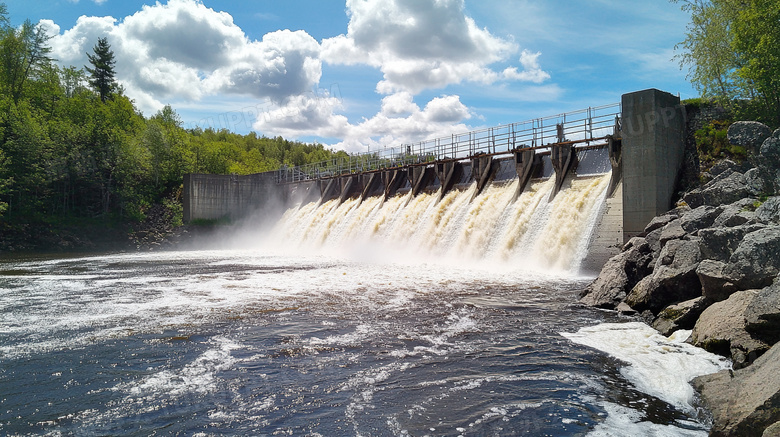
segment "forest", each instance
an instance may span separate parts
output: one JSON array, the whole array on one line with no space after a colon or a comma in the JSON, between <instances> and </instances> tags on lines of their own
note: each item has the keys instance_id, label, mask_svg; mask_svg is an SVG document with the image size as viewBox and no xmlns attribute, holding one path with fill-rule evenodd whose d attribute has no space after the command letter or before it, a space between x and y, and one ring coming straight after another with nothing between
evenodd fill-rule
<instances>
[{"instance_id":1,"label":"forest","mask_svg":"<svg viewBox=\"0 0 780 437\"><path fill-rule=\"evenodd\" d=\"M153 205L165 205L173 211L180 210L183 175L188 173L247 174L275 170L284 165L292 166L346 156L345 152L333 152L318 144L310 144L249 134L241 135L225 130L185 129L178 114L169 105L148 117L144 116L115 80L115 59L108 40L100 38L88 56L90 65L62 68L50 55L49 38L41 28L28 20L20 26L11 26L5 4L0 3L0 232L13 232L15 225L45 224L50 226L84 223L90 226L112 226L141 221Z\"/></svg>"}]
</instances>

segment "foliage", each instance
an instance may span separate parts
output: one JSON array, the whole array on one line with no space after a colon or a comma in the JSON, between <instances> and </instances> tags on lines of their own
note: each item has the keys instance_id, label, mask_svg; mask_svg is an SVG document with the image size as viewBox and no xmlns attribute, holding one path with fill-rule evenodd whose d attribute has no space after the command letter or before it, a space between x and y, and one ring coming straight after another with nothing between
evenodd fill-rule
<instances>
[{"instance_id":1,"label":"foliage","mask_svg":"<svg viewBox=\"0 0 780 437\"><path fill-rule=\"evenodd\" d=\"M744 147L734 145L730 144L727 138L727 133L729 122L725 121L713 121L695 132L694 136L700 161L706 165L710 165L719 160L726 158L735 160L739 162L746 160L746 151Z\"/></svg>"},{"instance_id":2,"label":"foliage","mask_svg":"<svg viewBox=\"0 0 780 437\"><path fill-rule=\"evenodd\" d=\"M671 0L691 14L691 21L687 28L686 39L675 48L682 51L676 56L681 65L689 68L689 79L705 97L715 97L722 105L733 108L740 118L758 119L774 126L780 125L780 0Z\"/></svg>"},{"instance_id":3,"label":"foliage","mask_svg":"<svg viewBox=\"0 0 780 437\"><path fill-rule=\"evenodd\" d=\"M276 170L283 165L298 165L346 156L344 152L335 153L318 144L310 144L249 134L241 135L224 130L202 129L186 130L175 110L168 105L149 118L144 118L114 80L114 56L106 39L100 37L89 60L93 67L86 71L73 67L59 68L49 56L48 38L41 29L28 21L19 28L11 28L4 3L0 2L0 217L5 223L100 222L113 225L118 221L141 220L154 204L163 205L172 224L181 224L182 210L180 202L183 177L186 173L245 174Z\"/></svg>"}]
</instances>

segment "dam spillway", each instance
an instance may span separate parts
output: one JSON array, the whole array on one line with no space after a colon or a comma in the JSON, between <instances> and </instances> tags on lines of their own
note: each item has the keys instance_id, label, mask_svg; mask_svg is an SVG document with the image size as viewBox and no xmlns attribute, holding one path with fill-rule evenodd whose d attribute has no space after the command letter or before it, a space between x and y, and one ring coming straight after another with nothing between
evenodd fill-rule
<instances>
[{"instance_id":1,"label":"dam spillway","mask_svg":"<svg viewBox=\"0 0 780 437\"><path fill-rule=\"evenodd\" d=\"M587 253L587 246L605 197L610 174L594 176L569 179L561 194L550 199L555 182L554 177L532 181L518 199L513 200L519 180L492 184L476 197L477 182L473 182L467 189L450 191L439 202L439 192L397 195L386 201L380 196L371 197L362 202L357 197L343 202L333 199L321 204L312 202L288 210L272 233L294 249L305 249L390 259L397 256L430 261L441 260L452 262L510 264L518 269L576 272Z\"/></svg>"},{"instance_id":2,"label":"dam spillway","mask_svg":"<svg viewBox=\"0 0 780 437\"><path fill-rule=\"evenodd\" d=\"M678 97L653 89L623 95L618 116L602 116L596 130L589 108L586 118L572 119L563 114L558 124L545 119L529 122L531 127L521 132L505 126L404 147L391 159L366 160L361 155L338 167L285 168L277 172L243 176L227 175L186 175L184 187L184 220L252 217L254 221L280 220L275 234L287 236L282 244L327 251L378 243L384 253L404 252L426 257L449 258L459 257L474 262L502 261L545 269L596 272L630 237L640 234L652 218L670 208L684 149L685 109ZM576 211L576 219L555 220Z\"/></svg>"}]
</instances>

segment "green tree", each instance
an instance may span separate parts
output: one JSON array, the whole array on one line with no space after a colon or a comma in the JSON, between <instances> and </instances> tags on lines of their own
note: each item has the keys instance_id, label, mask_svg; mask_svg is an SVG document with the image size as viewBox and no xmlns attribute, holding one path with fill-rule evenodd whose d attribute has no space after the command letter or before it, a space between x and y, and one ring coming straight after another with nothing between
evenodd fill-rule
<instances>
[{"instance_id":1,"label":"green tree","mask_svg":"<svg viewBox=\"0 0 780 437\"><path fill-rule=\"evenodd\" d=\"M112 95L116 87L114 78L115 74L115 61L114 54L106 37L98 39L97 43L93 48L93 54L87 54L89 61L93 68L84 66L91 76L89 83L99 94L101 101L104 102Z\"/></svg>"},{"instance_id":2,"label":"green tree","mask_svg":"<svg viewBox=\"0 0 780 437\"><path fill-rule=\"evenodd\" d=\"M677 55L682 67L688 66L691 83L706 97L716 97L723 105L730 105L738 110L751 109L758 104L762 107L757 117L773 125L780 125L780 0L671 0L681 5L683 10L691 14L691 21L687 28L685 40L675 47L682 52Z\"/></svg>"},{"instance_id":3,"label":"green tree","mask_svg":"<svg viewBox=\"0 0 780 437\"><path fill-rule=\"evenodd\" d=\"M19 101L29 80L39 74L50 66L52 59L48 54L52 51L47 45L49 39L42 27L34 25L28 19L18 28L11 27L5 14L5 4L0 10L0 60L0 81L5 91L9 93L15 102Z\"/></svg>"}]
</instances>

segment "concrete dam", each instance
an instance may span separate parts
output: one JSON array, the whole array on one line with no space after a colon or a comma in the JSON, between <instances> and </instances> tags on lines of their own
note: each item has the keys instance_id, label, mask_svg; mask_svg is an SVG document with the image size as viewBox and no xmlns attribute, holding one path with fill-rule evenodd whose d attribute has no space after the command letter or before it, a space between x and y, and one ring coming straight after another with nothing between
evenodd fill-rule
<instances>
[{"instance_id":1,"label":"concrete dam","mask_svg":"<svg viewBox=\"0 0 780 437\"><path fill-rule=\"evenodd\" d=\"M653 89L623 95L620 103L582 111L393 148L390 153L358 156L348 162L322 163L247 176L186 174L184 194L184 221L224 219L275 220L273 233L282 245L306 249L358 252L358 256L371 258L398 254L426 259L454 259L471 263L507 263L527 270L595 273L631 237L640 234L653 217L669 209L684 153L685 111L677 96Z\"/></svg>"}]
</instances>

